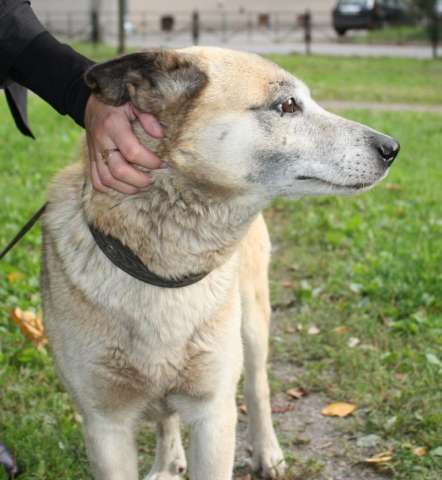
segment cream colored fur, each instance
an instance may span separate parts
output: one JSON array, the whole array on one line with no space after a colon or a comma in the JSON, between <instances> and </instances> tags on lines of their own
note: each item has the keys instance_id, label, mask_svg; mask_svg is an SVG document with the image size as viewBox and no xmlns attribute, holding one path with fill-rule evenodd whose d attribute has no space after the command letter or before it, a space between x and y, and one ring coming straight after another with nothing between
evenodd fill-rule
<instances>
[{"instance_id":1,"label":"cream colored fur","mask_svg":"<svg viewBox=\"0 0 442 480\"><path fill-rule=\"evenodd\" d=\"M259 57L216 49L190 49L179 53L207 74L208 82L179 126L170 126L174 119L166 116L170 130L181 134L157 142L148 138L135 123L134 128L142 143L163 154L170 167L155 172L156 184L140 194L128 197L115 193L98 193L92 189L88 171L80 164L69 167L56 177L49 191L49 207L44 218L44 252L42 282L45 323L60 377L82 413L89 458L97 480L138 480L135 432L144 418L158 422L156 459L147 480L179 479L189 465L190 480L231 480L235 445L236 406L235 396L244 361L246 398L249 414L249 431L253 467L267 477L276 478L284 473L285 464L271 421L270 395L266 371L270 310L267 280L270 246L266 227L260 212L273 196L282 194L299 197L305 194L351 193L372 185L385 175L369 145L371 130L325 112L311 100L307 88L291 75ZM180 289L158 288L136 280L114 266L96 246L87 225L91 223L125 243L159 276L178 277L207 270L212 273L196 284ZM270 106L286 97L294 97L303 107L302 115L281 115ZM190 446L186 460L179 433L179 418L191 426ZM150 97L147 86L145 93L129 88L134 104ZM357 169L350 159L355 153L364 168ZM301 176L324 177L324 181L305 179Z\"/></svg>"}]
</instances>

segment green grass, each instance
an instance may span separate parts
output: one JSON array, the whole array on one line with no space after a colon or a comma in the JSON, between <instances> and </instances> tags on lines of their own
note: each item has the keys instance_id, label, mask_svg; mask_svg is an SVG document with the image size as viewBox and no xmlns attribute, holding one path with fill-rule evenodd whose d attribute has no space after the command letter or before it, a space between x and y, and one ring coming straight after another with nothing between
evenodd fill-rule
<instances>
[{"instance_id":1,"label":"green grass","mask_svg":"<svg viewBox=\"0 0 442 480\"><path fill-rule=\"evenodd\" d=\"M393 478L403 480L435 480L440 478L442 458L434 454L420 458L411 453L414 446L424 446L433 451L442 445L442 420L440 387L442 379L442 265L442 166L442 116L411 113L374 113L354 110L347 115L394 135L402 142L402 152L388 179L373 191L356 198L307 199L297 202L277 200L267 214L276 248L272 268L272 302L281 307L277 317L278 342L273 342L273 359L304 367L298 382L307 388L322 392L331 399L351 401L359 406L358 414L345 427L354 435L375 433L381 436L386 446L394 446ZM8 318L11 307L40 310L38 287L40 247L39 228L35 228L0 266L0 435L17 455L25 470L23 480L55 480L90 479L79 423L70 401L56 377L50 355L36 351ZM51 175L77 156L81 130L33 97L30 103L30 117L38 140L34 142L21 137L8 120L0 123L0 182L4 204L0 212L0 245L4 245L44 200L44 191ZM315 72L313 59L279 56L280 63L302 68L314 90L327 82ZM331 75L338 60L319 57L317 71L327 71L339 99L350 86L343 73ZM145 472L153 450L153 437L145 428L142 433L141 467ZM285 333L285 327L299 324L305 327L313 323L321 328L319 335ZM384 82L388 100L394 93L393 82L399 88L403 79L393 76ZM418 72L421 65L439 75L439 63L413 62ZM361 60L359 81L366 94L370 94L362 65L369 61ZM11 284L5 276L17 270L25 276ZM435 82L427 77L427 96L436 95ZM347 60L338 61L344 71L358 71ZM0 98L0 118L9 119L5 103ZM353 349L346 346L350 337L360 338L360 344ZM336 334L334 327L347 325L348 333ZM416 81L425 93L422 70ZM372 60L377 67L382 60ZM391 62L393 71L399 63ZM0 480L6 478L0 470ZM286 386L274 385L275 390Z\"/></svg>"},{"instance_id":2,"label":"green grass","mask_svg":"<svg viewBox=\"0 0 442 480\"><path fill-rule=\"evenodd\" d=\"M271 59L306 82L311 88L313 97L318 99L387 102L421 103L426 104L442 103L442 60L427 60L351 57L331 57L315 55L309 57L298 55L271 55Z\"/></svg>"},{"instance_id":3,"label":"green grass","mask_svg":"<svg viewBox=\"0 0 442 480\"><path fill-rule=\"evenodd\" d=\"M282 330L295 322L303 326L305 333L309 324L317 324L322 332L315 337L302 332L295 338L286 336L274 344L276 358L285 360L305 369L299 381L304 387L324 392L332 399L354 402L361 410L349 429L356 435L375 433L397 449L393 467L395 478L410 480L439 479L442 466L442 459L436 455L418 459L412 452L412 447L424 446L431 450L442 445L441 383L442 379L442 199L440 157L442 146L441 117L422 114L354 112L348 112L348 116L395 135L402 141L402 152L388 179L373 191L354 198L306 199L298 203L279 199L268 213L273 239L279 246L274 258L272 280L273 302L281 306L295 304L295 308L282 313ZM347 347L350 337L357 337L361 342L357 348ZM346 325L348 333L338 334L333 329Z\"/></svg>"},{"instance_id":4,"label":"green grass","mask_svg":"<svg viewBox=\"0 0 442 480\"><path fill-rule=\"evenodd\" d=\"M423 44L429 44L429 37L427 29L421 26L392 26L368 31L363 34L353 36L350 40L359 43L399 44L397 45L414 43Z\"/></svg>"}]
</instances>

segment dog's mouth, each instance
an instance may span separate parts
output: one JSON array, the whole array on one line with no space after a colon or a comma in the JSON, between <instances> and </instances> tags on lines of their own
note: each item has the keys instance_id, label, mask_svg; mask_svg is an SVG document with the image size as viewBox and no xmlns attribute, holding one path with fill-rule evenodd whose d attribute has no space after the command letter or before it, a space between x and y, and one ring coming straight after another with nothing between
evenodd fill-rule
<instances>
[{"instance_id":1,"label":"dog's mouth","mask_svg":"<svg viewBox=\"0 0 442 480\"><path fill-rule=\"evenodd\" d=\"M335 189L358 190L362 190L370 187L375 183L362 183L348 184L346 185L342 184L338 184L312 176L297 176L295 179L303 181L309 181L322 184L322 185L326 185Z\"/></svg>"}]
</instances>

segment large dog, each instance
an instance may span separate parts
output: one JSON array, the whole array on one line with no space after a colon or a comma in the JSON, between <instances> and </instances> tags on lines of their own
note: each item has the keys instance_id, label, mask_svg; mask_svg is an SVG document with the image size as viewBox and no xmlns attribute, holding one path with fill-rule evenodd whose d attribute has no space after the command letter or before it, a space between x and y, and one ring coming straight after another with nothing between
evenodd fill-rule
<instances>
[{"instance_id":1,"label":"large dog","mask_svg":"<svg viewBox=\"0 0 442 480\"><path fill-rule=\"evenodd\" d=\"M134 480L138 478L135 431L142 418L155 419L158 425L156 458L147 480L177 479L188 468L180 437L179 418L190 424L189 475L192 480L230 480L234 461L236 413L235 392L245 359L245 386L253 467L268 478L282 477L285 465L272 424L266 366L270 309L267 279L270 245L266 227L260 212L274 196L299 198L305 195L348 195L368 189L385 176L398 151L398 142L369 128L326 112L311 99L307 86L281 68L258 56L214 48L192 48L175 51L152 51L128 55L93 67L85 77L98 99L115 106L129 101L141 110L153 113L166 127L166 137L158 141L148 137L136 122L132 125L140 141L167 162L168 167L154 172L156 183L135 196L93 191L86 165L72 165L59 174L50 188L49 205L44 221L44 254L42 280L45 323L60 377L82 412L88 453L97 480Z\"/></svg>"}]
</instances>

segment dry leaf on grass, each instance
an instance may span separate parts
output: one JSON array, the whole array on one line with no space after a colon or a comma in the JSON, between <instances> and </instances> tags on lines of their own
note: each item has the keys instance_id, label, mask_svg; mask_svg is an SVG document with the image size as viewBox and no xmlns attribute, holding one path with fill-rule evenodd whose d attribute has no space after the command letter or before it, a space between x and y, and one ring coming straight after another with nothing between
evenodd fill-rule
<instances>
[{"instance_id":1,"label":"dry leaf on grass","mask_svg":"<svg viewBox=\"0 0 442 480\"><path fill-rule=\"evenodd\" d=\"M14 271L7 274L7 279L9 283L13 283L24 278L24 274L22 272Z\"/></svg>"},{"instance_id":2,"label":"dry leaf on grass","mask_svg":"<svg viewBox=\"0 0 442 480\"><path fill-rule=\"evenodd\" d=\"M393 458L393 453L390 449L389 451L382 452L375 455L369 458L367 458L363 461L366 463L379 466L383 466L389 463Z\"/></svg>"},{"instance_id":3,"label":"dry leaf on grass","mask_svg":"<svg viewBox=\"0 0 442 480\"><path fill-rule=\"evenodd\" d=\"M42 319L42 312L35 313L31 311L24 311L19 308L14 308L11 313L11 318L19 327L21 331L26 337L30 339L35 347L40 351L47 343L47 338L45 334Z\"/></svg>"},{"instance_id":4,"label":"dry leaf on grass","mask_svg":"<svg viewBox=\"0 0 442 480\"><path fill-rule=\"evenodd\" d=\"M294 403L290 404L289 403L285 405L278 405L272 406L272 413L279 414L288 413L286 412L293 411L295 408Z\"/></svg>"},{"instance_id":5,"label":"dry leaf on grass","mask_svg":"<svg viewBox=\"0 0 442 480\"><path fill-rule=\"evenodd\" d=\"M284 288L288 289L289 288L293 288L293 282L288 280L284 280L280 282L281 287Z\"/></svg>"},{"instance_id":6,"label":"dry leaf on grass","mask_svg":"<svg viewBox=\"0 0 442 480\"><path fill-rule=\"evenodd\" d=\"M335 334L336 333L339 334L343 334L348 332L349 330L350 329L346 326L339 326L334 329Z\"/></svg>"},{"instance_id":7,"label":"dry leaf on grass","mask_svg":"<svg viewBox=\"0 0 442 480\"><path fill-rule=\"evenodd\" d=\"M349 415L356 409L355 405L343 402L333 403L328 405L321 411L322 415L327 416L332 416L345 417Z\"/></svg>"},{"instance_id":8,"label":"dry leaf on grass","mask_svg":"<svg viewBox=\"0 0 442 480\"><path fill-rule=\"evenodd\" d=\"M294 388L290 389L286 392L289 397L296 400L308 395L308 393L304 388L300 387L301 388Z\"/></svg>"},{"instance_id":9,"label":"dry leaf on grass","mask_svg":"<svg viewBox=\"0 0 442 480\"><path fill-rule=\"evenodd\" d=\"M393 191L400 191L402 190L402 186L400 184L394 183L386 183L385 186L386 189Z\"/></svg>"},{"instance_id":10,"label":"dry leaf on grass","mask_svg":"<svg viewBox=\"0 0 442 480\"><path fill-rule=\"evenodd\" d=\"M418 448L414 448L413 451L414 454L419 457L423 457L429 454L427 448L423 447L416 447Z\"/></svg>"}]
</instances>

